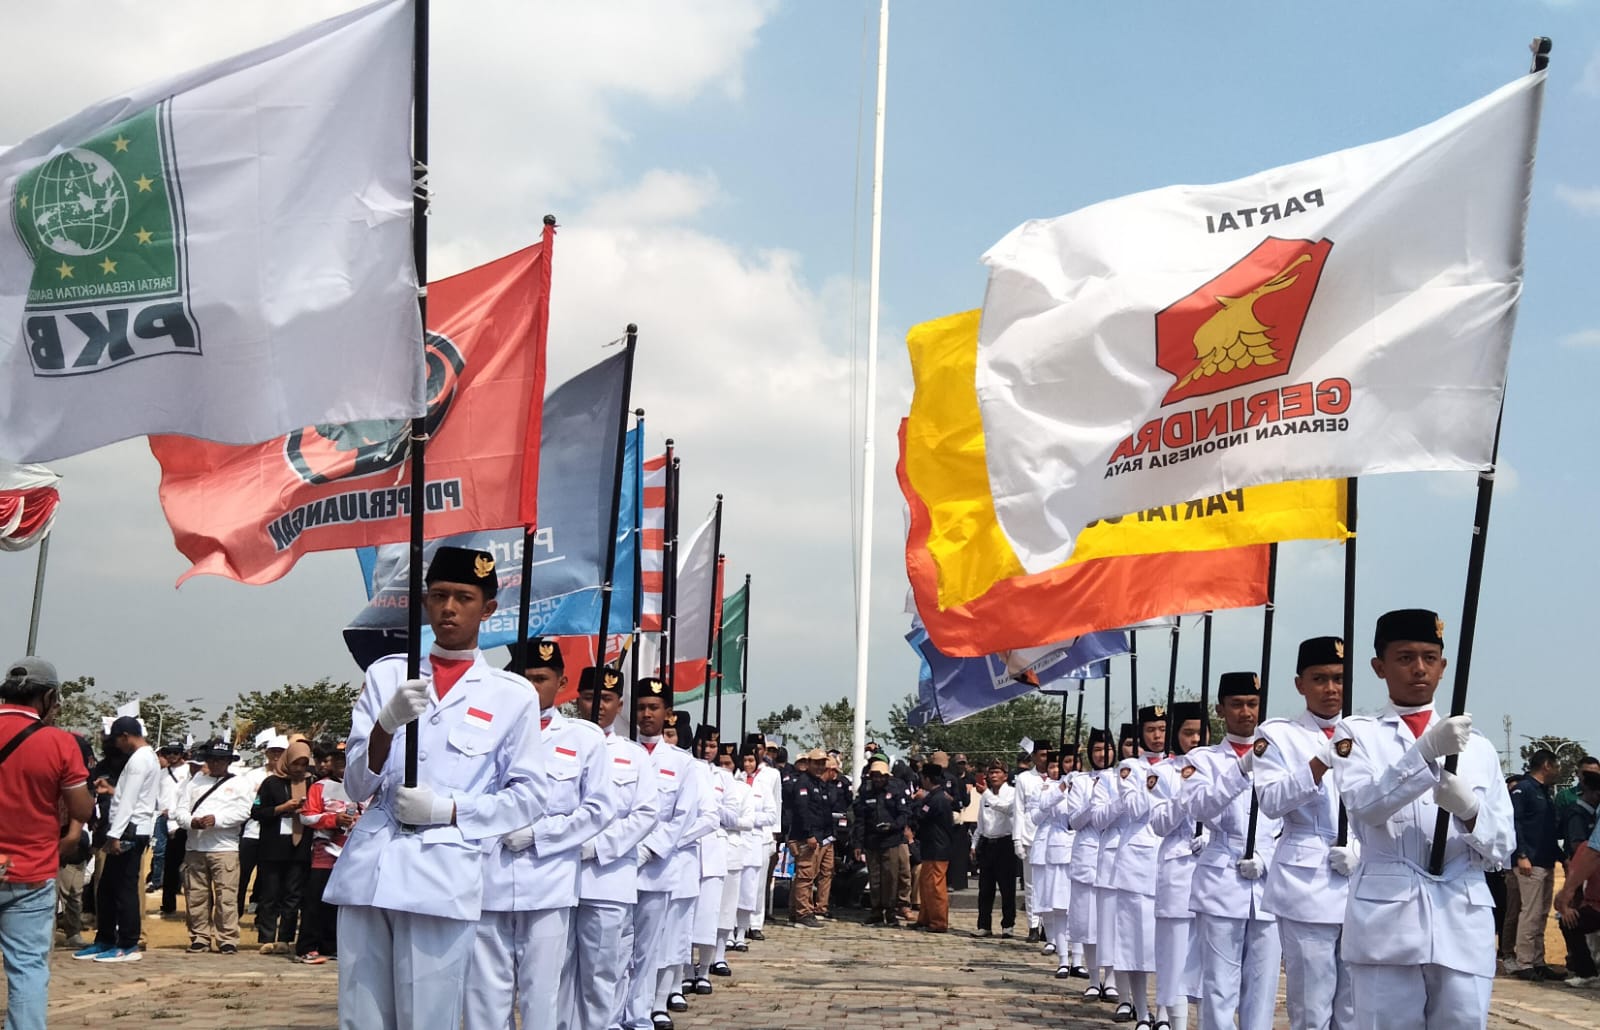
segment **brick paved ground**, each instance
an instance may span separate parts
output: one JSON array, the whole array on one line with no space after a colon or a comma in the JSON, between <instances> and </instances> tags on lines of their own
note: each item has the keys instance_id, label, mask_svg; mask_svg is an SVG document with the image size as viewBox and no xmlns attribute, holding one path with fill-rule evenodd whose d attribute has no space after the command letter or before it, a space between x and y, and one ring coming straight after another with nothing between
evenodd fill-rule
<instances>
[{"instance_id":1,"label":"brick paved ground","mask_svg":"<svg viewBox=\"0 0 1600 1030\"><path fill-rule=\"evenodd\" d=\"M677 1018L681 1028L815 1028L826 1024L892 1028L991 1030L1026 1025L1051 1028L1111 1027L1109 1006L1077 1000L1083 981L1054 981L1055 962L1021 940L971 939L975 891L953 895L955 931L945 936L869 928L842 919L815 930L770 926L767 941L753 944L749 954L731 956L736 977L718 980L714 996L693 999L691 1010ZM72 961L64 951L55 955L50 1025L57 1028L203 1026L210 1030L251 1030L262 1027L325 1030L334 1028L337 966L307 967L249 952L230 958L182 954L181 923L151 922L152 947L142 963L110 966ZM1502 980L1496 983L1491 1028L1592 1028L1600 1026L1600 991Z\"/></svg>"}]
</instances>

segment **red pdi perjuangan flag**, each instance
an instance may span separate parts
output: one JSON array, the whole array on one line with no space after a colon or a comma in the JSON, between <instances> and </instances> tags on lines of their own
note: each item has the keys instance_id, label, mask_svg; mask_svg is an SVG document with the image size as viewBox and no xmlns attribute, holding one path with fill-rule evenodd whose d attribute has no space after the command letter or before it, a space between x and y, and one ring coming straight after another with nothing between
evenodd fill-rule
<instances>
[{"instance_id":1,"label":"red pdi perjuangan flag","mask_svg":"<svg viewBox=\"0 0 1600 1030\"><path fill-rule=\"evenodd\" d=\"M178 581L208 573L258 585L283 577L303 553L399 542L409 538L409 422L397 420L309 426L276 440L253 446L225 446L180 436L151 436L151 450L163 469L159 496L177 547L194 564ZM542 242L428 286L428 397L425 502L429 537L535 523L539 449L554 228L547 225Z\"/></svg>"}]
</instances>

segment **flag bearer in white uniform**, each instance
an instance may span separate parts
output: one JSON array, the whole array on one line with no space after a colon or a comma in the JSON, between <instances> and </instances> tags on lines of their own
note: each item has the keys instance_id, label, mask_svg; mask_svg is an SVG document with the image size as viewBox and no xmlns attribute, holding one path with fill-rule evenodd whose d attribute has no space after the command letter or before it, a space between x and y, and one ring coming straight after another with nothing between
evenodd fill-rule
<instances>
[{"instance_id":1,"label":"flag bearer in white uniform","mask_svg":"<svg viewBox=\"0 0 1600 1030\"><path fill-rule=\"evenodd\" d=\"M726 938L721 932L727 881L732 879L736 896L740 862L735 837L751 824L739 825L745 813L730 770L719 764L720 739L716 727L703 727L696 737L696 753L709 773L710 797L716 811L717 827L700 839L700 894L695 904L691 940L694 955L685 980L696 995L712 994L714 988L710 979L712 963L718 960L718 941ZM727 929L731 932L734 911L729 907Z\"/></svg>"},{"instance_id":2,"label":"flag bearer in white uniform","mask_svg":"<svg viewBox=\"0 0 1600 1030\"><path fill-rule=\"evenodd\" d=\"M1403 609L1385 614L1377 623L1373 669L1387 685L1389 704L1376 715L1346 718L1333 739L1333 777L1361 846L1360 862L1352 877L1340 951L1353 979L1356 1025L1365 1028L1457 1028L1486 1026L1496 958L1492 899L1483 873L1505 867L1515 846L1512 807L1493 744L1472 729L1469 714L1441 720L1433 708L1433 696L1445 668L1443 624L1432 611ZM1450 812L1441 876L1428 872L1439 809ZM1459 754L1457 773L1444 771L1444 757Z\"/></svg>"},{"instance_id":3,"label":"flag bearer in white uniform","mask_svg":"<svg viewBox=\"0 0 1600 1030\"><path fill-rule=\"evenodd\" d=\"M701 804L699 780L694 774L692 756L664 741L662 735L671 711L671 694L661 679L643 677L635 684L635 718L639 742L648 756L647 777L656 785L658 821L638 846L638 893L634 911L634 936L621 1026L629 1030L671 1030L673 1023L666 1009L655 1009L658 974L666 963L669 908L673 891L681 881L681 868L672 867L680 840L696 820Z\"/></svg>"},{"instance_id":4,"label":"flag bearer in white uniform","mask_svg":"<svg viewBox=\"0 0 1600 1030\"><path fill-rule=\"evenodd\" d=\"M1069 929L1070 897L1070 857L1077 833L1063 811L1065 830L1061 840L1066 850L1066 858L1060 875L1067 877L1068 907L1060 912L1054 935L1047 935L1045 954L1061 956L1057 966L1068 966L1068 976L1086 978L1088 974L1083 964L1084 959L1082 943L1070 938ZM1058 755L1056 785L1066 782L1080 769L1079 747L1076 742L1063 740ZM1061 950L1061 940L1066 940L1068 944L1066 951ZM1043 923L1040 934L1045 934Z\"/></svg>"},{"instance_id":5,"label":"flag bearer in white uniform","mask_svg":"<svg viewBox=\"0 0 1600 1030\"><path fill-rule=\"evenodd\" d=\"M1103 729L1093 727L1090 731L1088 745L1089 767L1067 778L1069 825L1074 829L1074 842L1068 873L1073 884L1069 909L1068 930L1070 939L1082 946L1089 983L1082 995L1086 1000L1101 1000L1106 986L1106 969L1102 965L1098 946L1095 877L1098 866L1102 832L1088 819L1099 783L1099 773L1112 761L1112 749L1109 736Z\"/></svg>"},{"instance_id":6,"label":"flag bearer in white uniform","mask_svg":"<svg viewBox=\"0 0 1600 1030\"><path fill-rule=\"evenodd\" d=\"M1148 978L1155 969L1156 928L1155 897L1158 880L1158 853L1163 840L1150 825L1153 784L1166 750L1167 713L1163 706L1149 706L1138 709L1135 727L1142 753L1119 763L1116 785L1124 824L1122 841L1112 874L1116 924L1114 964L1122 997L1114 1018L1126 1022L1131 1014L1137 1021L1137 1030L1151 1030Z\"/></svg>"},{"instance_id":7,"label":"flag bearer in white uniform","mask_svg":"<svg viewBox=\"0 0 1600 1030\"><path fill-rule=\"evenodd\" d=\"M778 828L781 787L780 776L772 767L762 764L763 752L747 743L746 750L738 756L741 768L738 778L749 787L754 807L753 827L745 833L743 842L745 866L741 874L736 922L730 948L736 951L748 951L747 937L751 929L759 929L764 912L769 860L775 850L774 835Z\"/></svg>"},{"instance_id":8,"label":"flag bearer in white uniform","mask_svg":"<svg viewBox=\"0 0 1600 1030\"><path fill-rule=\"evenodd\" d=\"M1201 951L1201 1025L1206 1028L1230 1027L1237 1015L1239 1030L1268 1030L1272 1026L1279 976L1281 949L1272 915L1263 907L1264 875L1270 864L1279 822L1260 813L1252 858L1244 857L1252 795L1250 772L1255 753L1260 696L1259 678L1251 672L1231 672L1220 677L1217 709L1226 726L1226 739L1211 747L1197 748L1184 757L1196 771L1183 784L1183 800L1187 817L1203 822L1209 835L1193 875L1191 908L1196 913L1194 946Z\"/></svg>"},{"instance_id":9,"label":"flag bearer in white uniform","mask_svg":"<svg viewBox=\"0 0 1600 1030\"><path fill-rule=\"evenodd\" d=\"M1101 1000L1116 1003L1121 1008L1121 985L1117 976L1116 890L1113 875L1127 822L1121 801L1119 787L1120 759L1113 757L1110 766L1095 773L1097 785L1091 808L1087 814L1089 822L1100 830L1100 847L1095 876L1095 928L1098 958L1102 966L1110 972L1109 981L1101 988ZM1119 740L1130 745L1124 757L1133 757L1133 725L1122 724Z\"/></svg>"},{"instance_id":10,"label":"flag bearer in white uniform","mask_svg":"<svg viewBox=\"0 0 1600 1030\"><path fill-rule=\"evenodd\" d=\"M1041 930L1042 922L1039 907L1035 901L1033 871L1030 860L1030 851L1036 830L1028 811L1031 799L1042 791L1048 780L1046 772L1050 758L1046 744L1040 742L1029 755L1032 767L1015 776L1013 799L1012 833L1014 850L1023 878L1024 900L1029 926L1027 941L1031 943L1045 939Z\"/></svg>"},{"instance_id":11,"label":"flag bearer in white uniform","mask_svg":"<svg viewBox=\"0 0 1600 1030\"><path fill-rule=\"evenodd\" d=\"M710 959L701 958L696 977L717 976L731 976L732 971L726 959L726 952L732 941L739 914L741 894L746 873L758 859L753 857L750 847L751 835L757 832L757 800L751 785L736 768L735 745L724 744L719 747L716 764L726 774L729 785L728 796L734 813L732 822L724 827L728 842L728 868L718 912L717 937ZM765 868L764 858L759 858L761 869Z\"/></svg>"},{"instance_id":12,"label":"flag bearer in white uniform","mask_svg":"<svg viewBox=\"0 0 1600 1030\"><path fill-rule=\"evenodd\" d=\"M354 828L325 890L324 901L339 906L339 1017L342 1030L448 1027L461 1020L464 983L483 897L483 854L504 834L533 823L544 813L548 791L538 719L538 698L525 679L490 667L477 647L478 626L493 613L498 583L491 554L461 548L439 547L427 571L424 604L436 638L417 679L407 680L405 656L389 656L372 663L353 713L345 786L351 797L374 799ZM404 787L406 733L418 734L418 786Z\"/></svg>"},{"instance_id":13,"label":"flag bearer in white uniform","mask_svg":"<svg viewBox=\"0 0 1600 1030\"><path fill-rule=\"evenodd\" d=\"M540 726L549 791L544 813L537 823L503 835L497 847L485 855L484 912L478 924L466 989L465 1030L498 1030L511 1025L514 1007L524 1027L550 1027L557 1023L561 973L567 956L573 909L577 906L582 847L610 822L619 809L611 784L610 758L602 732L592 721L567 719L554 706L567 681L562 655L555 641L537 638L528 642L522 673L533 686L540 704Z\"/></svg>"},{"instance_id":14,"label":"flag bearer in white uniform","mask_svg":"<svg viewBox=\"0 0 1600 1030\"><path fill-rule=\"evenodd\" d=\"M1057 979L1065 979L1071 975L1068 924L1072 893L1070 870L1073 836L1068 815L1070 773L1058 779L1046 781L1041 789L1030 797L1029 810L1034 827L1034 838L1028 855L1033 868L1033 895L1041 921L1041 933L1046 941L1054 944L1058 960Z\"/></svg>"},{"instance_id":15,"label":"flag bearer in white uniform","mask_svg":"<svg viewBox=\"0 0 1600 1030\"><path fill-rule=\"evenodd\" d=\"M639 845L657 824L658 795L647 752L639 745L612 731L623 704L622 675L614 669L586 669L580 677L578 700L580 713L592 712L598 689L600 722L603 729L611 783L618 802L618 813L599 833L582 846L578 886L579 900L572 922L572 931L562 974L559 1030L604 1030L621 1024L627 965L633 949Z\"/></svg>"},{"instance_id":16,"label":"flag bearer in white uniform","mask_svg":"<svg viewBox=\"0 0 1600 1030\"><path fill-rule=\"evenodd\" d=\"M716 793L710 767L705 763L694 759L694 733L689 715L675 711L669 715L663 733L663 743L684 751L691 757L690 770L697 783L698 808L695 816L679 838L671 863L676 883L671 892L654 1011L681 1012L688 1010L687 995L694 993L694 981L689 978L693 963L693 937L695 914L701 894L703 843L720 825L720 796Z\"/></svg>"},{"instance_id":17,"label":"flag bearer in white uniform","mask_svg":"<svg viewBox=\"0 0 1600 1030\"><path fill-rule=\"evenodd\" d=\"M1307 708L1293 719L1267 719L1259 728L1269 747L1254 760L1254 779L1262 813L1284 821L1266 879L1263 906L1276 917L1283 955L1289 1030L1346 1030L1355 1026L1351 980L1338 952L1350 878L1355 866L1355 848L1335 846L1338 824L1338 793L1328 772L1332 764L1331 743L1343 710L1345 643L1337 637L1314 637L1299 644L1295 684Z\"/></svg>"},{"instance_id":18,"label":"flag bearer in white uniform","mask_svg":"<svg viewBox=\"0 0 1600 1030\"><path fill-rule=\"evenodd\" d=\"M1187 1030L1189 1000L1199 1000L1199 954L1193 947L1192 882L1198 854L1204 848L1205 836L1196 833L1196 821L1185 813L1181 800L1185 769L1192 776L1194 767L1178 760L1200 745L1205 713L1199 702L1178 702L1171 709L1171 724L1177 729L1171 759L1154 767L1155 783L1146 782L1151 792L1150 829L1160 837L1155 900L1156 932L1155 966L1157 1010L1153 1030Z\"/></svg>"}]
</instances>

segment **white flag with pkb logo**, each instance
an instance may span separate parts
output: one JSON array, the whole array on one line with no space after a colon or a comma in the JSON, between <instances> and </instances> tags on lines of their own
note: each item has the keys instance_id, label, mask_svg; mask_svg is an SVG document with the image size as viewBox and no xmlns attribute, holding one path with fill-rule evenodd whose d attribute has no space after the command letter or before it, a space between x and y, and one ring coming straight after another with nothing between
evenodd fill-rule
<instances>
[{"instance_id":1,"label":"white flag with pkb logo","mask_svg":"<svg viewBox=\"0 0 1600 1030\"><path fill-rule=\"evenodd\" d=\"M424 366L412 252L410 131L413 12L411 0L385 0L302 30L282 41L100 103L0 153L0 409L0 457L25 462L51 460L138 435L174 433L234 444L258 443L309 424L417 417L424 411Z\"/></svg>"},{"instance_id":2,"label":"white flag with pkb logo","mask_svg":"<svg viewBox=\"0 0 1600 1030\"><path fill-rule=\"evenodd\" d=\"M1000 525L1029 573L1063 563L1079 531L1096 519L1258 484L1387 472L1477 469L1489 464L1523 270L1523 238L1544 73L1538 72L1408 134L1218 185L1171 187L1100 203L1060 218L1024 223L985 254L989 280L980 330L977 378L992 492Z\"/></svg>"}]
</instances>

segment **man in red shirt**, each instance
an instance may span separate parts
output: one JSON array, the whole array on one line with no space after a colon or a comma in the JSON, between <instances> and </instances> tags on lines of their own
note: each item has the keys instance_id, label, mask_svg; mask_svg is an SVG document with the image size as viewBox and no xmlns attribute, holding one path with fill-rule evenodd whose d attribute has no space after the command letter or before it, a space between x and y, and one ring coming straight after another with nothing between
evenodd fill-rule
<instances>
[{"instance_id":1,"label":"man in red shirt","mask_svg":"<svg viewBox=\"0 0 1600 1030\"><path fill-rule=\"evenodd\" d=\"M49 975L49 954L53 940L55 897L54 880L64 842L75 844L82 824L93 812L93 802L87 788L87 772L77 742L67 733L50 725L59 709L60 682L52 664L31 656L9 664L0 687L0 797L5 799L7 816L0 823L0 945L8 985L7 1030L45 1030ZM63 833L63 809L67 825Z\"/></svg>"}]
</instances>

